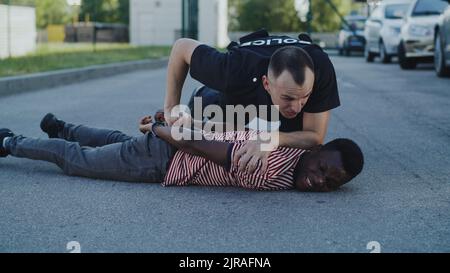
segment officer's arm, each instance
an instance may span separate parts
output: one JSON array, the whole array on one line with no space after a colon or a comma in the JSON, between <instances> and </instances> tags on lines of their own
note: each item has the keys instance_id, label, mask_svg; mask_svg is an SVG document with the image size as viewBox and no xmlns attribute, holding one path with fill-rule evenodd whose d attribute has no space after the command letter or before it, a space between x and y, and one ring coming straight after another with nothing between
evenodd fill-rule
<instances>
[{"instance_id":1,"label":"officer's arm","mask_svg":"<svg viewBox=\"0 0 450 273\"><path fill-rule=\"evenodd\" d=\"M304 113L303 118L303 131L284 133L280 132L279 145L280 146L296 148L309 149L319 144L323 144L327 131L328 124L330 112L326 111L321 113Z\"/></svg>"},{"instance_id":2,"label":"officer's arm","mask_svg":"<svg viewBox=\"0 0 450 273\"><path fill-rule=\"evenodd\" d=\"M200 140L177 140L172 137L171 127L154 126L154 132L157 136L179 149L183 151L193 155L202 157L215 163L222 166L226 166L227 162L228 150L230 144L225 142L207 140L203 138ZM195 139L192 135L191 139Z\"/></svg>"},{"instance_id":3,"label":"officer's arm","mask_svg":"<svg viewBox=\"0 0 450 273\"><path fill-rule=\"evenodd\" d=\"M176 41L173 46L169 60L168 66L167 77L167 86L164 110L166 114L166 118L170 116L169 114L173 107L179 104L180 102L182 88L189 70L192 55L194 51L201 43L191 39L183 38ZM168 123L172 124L173 121L169 118Z\"/></svg>"}]
</instances>

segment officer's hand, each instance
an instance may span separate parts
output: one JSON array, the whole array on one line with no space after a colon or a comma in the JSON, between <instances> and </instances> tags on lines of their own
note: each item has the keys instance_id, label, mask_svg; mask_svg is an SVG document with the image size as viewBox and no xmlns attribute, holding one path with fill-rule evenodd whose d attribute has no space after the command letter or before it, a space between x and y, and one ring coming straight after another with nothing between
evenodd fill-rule
<instances>
[{"instance_id":1,"label":"officer's hand","mask_svg":"<svg viewBox=\"0 0 450 273\"><path fill-rule=\"evenodd\" d=\"M165 108L164 110L164 114L165 120L169 126L173 126L173 124L181 117L179 116L173 116L172 118L171 113L172 109Z\"/></svg>"},{"instance_id":2,"label":"officer's hand","mask_svg":"<svg viewBox=\"0 0 450 273\"><path fill-rule=\"evenodd\" d=\"M257 140L251 140L247 141L245 145L235 152L233 159L233 163L235 167L238 167L240 171L244 171L251 175L254 171L260 166L260 173L263 174L267 171L268 165L268 158L271 152L278 148L278 135L265 132L259 132Z\"/></svg>"},{"instance_id":3,"label":"officer's hand","mask_svg":"<svg viewBox=\"0 0 450 273\"><path fill-rule=\"evenodd\" d=\"M253 174L257 167L261 165L261 173L265 173L267 169L268 162L268 158L271 152L271 151L261 151L261 145L260 141L249 141L235 153L233 159L233 164L238 167L240 171L244 172L244 171L248 174Z\"/></svg>"},{"instance_id":4,"label":"officer's hand","mask_svg":"<svg viewBox=\"0 0 450 273\"><path fill-rule=\"evenodd\" d=\"M189 115L185 113L182 114L173 124L174 127L180 127L187 128L191 128L192 122L192 117Z\"/></svg>"},{"instance_id":5,"label":"officer's hand","mask_svg":"<svg viewBox=\"0 0 450 273\"><path fill-rule=\"evenodd\" d=\"M139 121L139 130L144 134L151 131L152 121L153 121L151 116L144 116L146 117L142 117Z\"/></svg>"}]
</instances>

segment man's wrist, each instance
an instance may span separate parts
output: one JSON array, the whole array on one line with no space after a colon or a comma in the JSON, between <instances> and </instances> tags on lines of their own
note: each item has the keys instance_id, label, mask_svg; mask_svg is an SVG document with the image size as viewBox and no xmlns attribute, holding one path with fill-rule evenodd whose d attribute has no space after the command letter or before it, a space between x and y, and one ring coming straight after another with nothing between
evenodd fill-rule
<instances>
[{"instance_id":1,"label":"man's wrist","mask_svg":"<svg viewBox=\"0 0 450 273\"><path fill-rule=\"evenodd\" d=\"M158 136L155 130L157 126L158 127L163 127L164 125L164 124L157 122L155 122L151 127L151 133L156 136Z\"/></svg>"}]
</instances>

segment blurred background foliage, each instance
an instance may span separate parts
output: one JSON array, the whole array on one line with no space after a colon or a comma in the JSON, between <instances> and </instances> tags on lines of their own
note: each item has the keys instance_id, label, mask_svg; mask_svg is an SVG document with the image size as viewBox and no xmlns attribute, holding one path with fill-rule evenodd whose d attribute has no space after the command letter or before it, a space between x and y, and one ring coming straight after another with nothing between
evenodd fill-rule
<instances>
[{"instance_id":1,"label":"blurred background foliage","mask_svg":"<svg viewBox=\"0 0 450 273\"><path fill-rule=\"evenodd\" d=\"M296 6L299 2L304 2L307 0L279 0L275 1L259 0L228 0L229 8L229 31L252 31L263 27L272 32L298 32L307 30L307 24L303 13L303 21L302 16ZM129 24L129 0L83 0L80 7L74 7L69 5L66 0L9 0L9 4L22 5L30 5L36 7L37 19L37 24L38 28L44 28L50 24L63 24L72 22L74 17L78 15L78 21L87 21L85 20L107 23L118 23ZM330 32L337 31L341 23L338 16L329 5L326 0L311 0L312 6L312 20L311 27L313 32ZM353 0L331 0L342 15L347 15L353 10L357 10L362 4L355 4ZM0 4L6 4L8 0L0 0Z\"/></svg>"},{"instance_id":2,"label":"blurred background foliage","mask_svg":"<svg viewBox=\"0 0 450 273\"><path fill-rule=\"evenodd\" d=\"M305 4L306 0L279 0L275 1L257 0L229 0L229 31L250 31L264 27L269 31L276 32L298 32L307 30L306 15L301 13L297 8L298 4ZM312 8L312 20L311 27L313 32L333 32L338 30L341 24L340 18L333 10L326 0L311 0ZM356 3L352 0L330 0L337 8L340 13L344 16L348 14L353 10L357 10L363 7L361 3Z\"/></svg>"}]
</instances>

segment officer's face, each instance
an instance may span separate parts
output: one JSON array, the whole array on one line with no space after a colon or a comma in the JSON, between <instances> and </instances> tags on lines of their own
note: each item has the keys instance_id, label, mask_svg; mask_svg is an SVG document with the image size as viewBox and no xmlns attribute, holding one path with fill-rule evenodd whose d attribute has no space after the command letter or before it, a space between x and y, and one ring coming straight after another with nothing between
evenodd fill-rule
<instances>
[{"instance_id":1,"label":"officer's face","mask_svg":"<svg viewBox=\"0 0 450 273\"><path fill-rule=\"evenodd\" d=\"M310 69L306 69L305 74L305 80L302 86L298 85L294 80L291 74L286 70L280 74L279 78L275 78L269 70L268 77L263 76L263 85L270 95L274 104L279 106L280 114L286 118L291 119L296 117L301 111L308 100L312 92L314 83L314 74Z\"/></svg>"}]
</instances>

